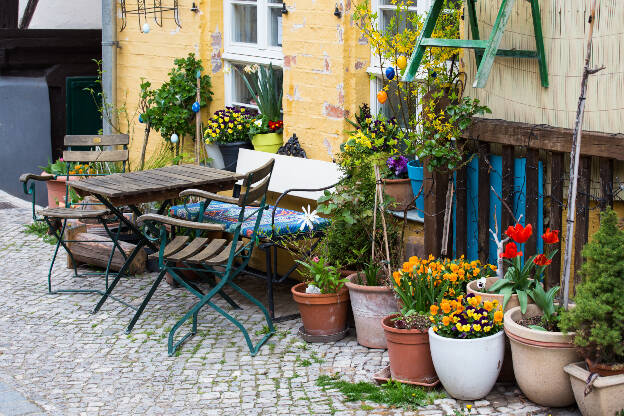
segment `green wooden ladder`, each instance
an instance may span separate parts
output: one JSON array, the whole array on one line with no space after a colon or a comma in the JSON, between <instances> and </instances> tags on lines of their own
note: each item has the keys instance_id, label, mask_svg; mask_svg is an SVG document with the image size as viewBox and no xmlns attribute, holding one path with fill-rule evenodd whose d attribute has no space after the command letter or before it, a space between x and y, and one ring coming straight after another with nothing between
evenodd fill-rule
<instances>
[{"instance_id":1,"label":"green wooden ladder","mask_svg":"<svg viewBox=\"0 0 624 416\"><path fill-rule=\"evenodd\" d=\"M413 53L410 59L404 75L404 81L412 81L416 75L427 47L444 47L474 49L478 68L473 87L482 89L486 84L496 56L526 58L533 58L538 60L542 87L548 87L548 73L541 24L541 18L538 0L529 0L531 7L536 44L536 50L499 49L501 40L514 4L516 0L503 0L488 40L481 40L476 16L475 5L476 0L466 0L469 19L469 25L473 39L449 39L431 38L439 16L442 11L444 0L434 0Z\"/></svg>"}]
</instances>

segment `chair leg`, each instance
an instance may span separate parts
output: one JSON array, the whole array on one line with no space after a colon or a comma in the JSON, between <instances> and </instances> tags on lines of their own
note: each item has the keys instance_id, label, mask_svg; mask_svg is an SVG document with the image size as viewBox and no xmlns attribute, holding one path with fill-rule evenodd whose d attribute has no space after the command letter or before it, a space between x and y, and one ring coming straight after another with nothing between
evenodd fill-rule
<instances>
[{"instance_id":1,"label":"chair leg","mask_svg":"<svg viewBox=\"0 0 624 416\"><path fill-rule=\"evenodd\" d=\"M275 318L274 307L273 282L274 278L271 253L273 249L273 245L269 245L263 248L265 252L266 264L266 273L267 295L267 300L271 319Z\"/></svg>"},{"instance_id":2,"label":"chair leg","mask_svg":"<svg viewBox=\"0 0 624 416\"><path fill-rule=\"evenodd\" d=\"M157 278L153 284L150 290L143 301L130 322L125 332L128 334L131 332L134 326L142 314L145 308L151 299L156 290L158 286L162 280L166 272L165 267L160 272Z\"/></svg>"}]
</instances>

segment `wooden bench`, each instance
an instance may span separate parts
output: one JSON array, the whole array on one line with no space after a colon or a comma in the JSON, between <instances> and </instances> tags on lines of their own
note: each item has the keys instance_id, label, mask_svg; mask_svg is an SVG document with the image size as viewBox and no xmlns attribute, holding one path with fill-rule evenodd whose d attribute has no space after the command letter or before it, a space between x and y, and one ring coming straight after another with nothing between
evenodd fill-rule
<instances>
[{"instance_id":1,"label":"wooden bench","mask_svg":"<svg viewBox=\"0 0 624 416\"><path fill-rule=\"evenodd\" d=\"M341 179L342 173L335 163L244 149L239 150L236 173L244 173L258 168L271 159L276 160L268 191L278 195L275 204L270 206L262 219L258 235L260 239L259 248L264 251L266 260L266 271L261 271L248 267L247 272L252 275L266 279L267 285L267 296L271 317L276 321L292 319L298 315L292 315L275 318L274 313L273 283L282 283L297 268L296 264L292 265L287 272L280 276L277 271L277 253L285 239L308 237L316 238L316 245L323 234L323 230L330 224L328 219L314 216L305 205L301 211L286 209L278 205L287 195L305 199L313 206L326 189L332 189ZM238 216L238 209L234 205L216 201L212 201L203 214L203 221L225 224L227 232L229 226L236 223ZM179 205L171 208L170 212L172 216L189 220L199 220L200 203L196 204ZM246 235L248 229L252 229L254 218L250 218L249 227L243 226L242 235Z\"/></svg>"}]
</instances>

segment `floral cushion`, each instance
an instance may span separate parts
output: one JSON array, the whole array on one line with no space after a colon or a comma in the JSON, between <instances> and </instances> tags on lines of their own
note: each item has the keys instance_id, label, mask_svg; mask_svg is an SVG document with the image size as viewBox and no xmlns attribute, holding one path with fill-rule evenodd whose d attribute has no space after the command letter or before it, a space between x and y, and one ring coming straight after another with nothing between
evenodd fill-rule
<instances>
[{"instance_id":1,"label":"floral cushion","mask_svg":"<svg viewBox=\"0 0 624 416\"><path fill-rule=\"evenodd\" d=\"M303 208L303 212L285 209L277 207L275 214L275 229L273 234L271 227L271 214L274 207L270 206L263 214L258 232L259 237L267 237L294 234L300 232L317 231L326 228L329 224L329 220L317 216L315 211ZM211 201L204 214L203 221L226 225L226 232L233 232L238 221L240 209L237 205L216 201ZM182 219L194 221L198 218L200 203L195 203L184 205L178 205L170 208L170 215ZM244 222L241 231L242 235L249 237L252 235L257 215L253 215ZM247 206L244 215L248 215L258 208Z\"/></svg>"}]
</instances>

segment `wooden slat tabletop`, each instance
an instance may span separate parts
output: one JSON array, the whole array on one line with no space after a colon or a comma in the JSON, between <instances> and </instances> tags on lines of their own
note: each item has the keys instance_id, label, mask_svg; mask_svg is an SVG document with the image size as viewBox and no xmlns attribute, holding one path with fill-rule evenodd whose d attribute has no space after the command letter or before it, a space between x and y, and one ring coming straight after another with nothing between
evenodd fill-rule
<instances>
[{"instance_id":1,"label":"wooden slat tabletop","mask_svg":"<svg viewBox=\"0 0 624 416\"><path fill-rule=\"evenodd\" d=\"M244 177L234 172L225 171L197 165L178 165L143 171L113 174L105 176L93 177L73 182L70 185L82 194L98 194L108 198L115 199L130 197L137 197L144 194L180 191L191 188L204 186L209 184L232 183Z\"/></svg>"}]
</instances>

